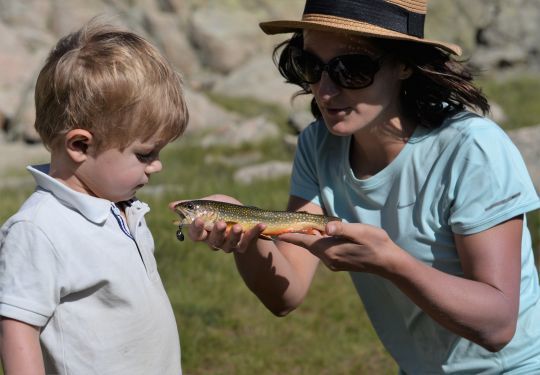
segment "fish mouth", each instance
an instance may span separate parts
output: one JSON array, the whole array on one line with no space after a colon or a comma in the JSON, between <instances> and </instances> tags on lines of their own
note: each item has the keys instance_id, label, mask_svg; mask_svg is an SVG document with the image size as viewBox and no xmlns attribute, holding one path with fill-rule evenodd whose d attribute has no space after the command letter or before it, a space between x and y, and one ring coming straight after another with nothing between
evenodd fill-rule
<instances>
[{"instance_id":1,"label":"fish mouth","mask_svg":"<svg viewBox=\"0 0 540 375\"><path fill-rule=\"evenodd\" d=\"M173 207L174 212L179 216L179 220L174 222L177 225L184 225L191 224L193 220L193 219L189 212L186 208L182 206L182 203L179 203Z\"/></svg>"},{"instance_id":2,"label":"fish mouth","mask_svg":"<svg viewBox=\"0 0 540 375\"><path fill-rule=\"evenodd\" d=\"M179 226L184 224L186 220L186 214L183 212L179 203L173 207L173 211L179 216L179 220L177 220L173 221L173 224Z\"/></svg>"}]
</instances>

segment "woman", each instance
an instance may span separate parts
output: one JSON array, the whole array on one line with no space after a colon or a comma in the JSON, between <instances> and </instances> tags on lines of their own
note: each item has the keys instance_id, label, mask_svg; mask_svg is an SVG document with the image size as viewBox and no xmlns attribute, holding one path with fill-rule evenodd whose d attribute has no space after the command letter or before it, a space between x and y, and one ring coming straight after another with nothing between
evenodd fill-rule
<instances>
[{"instance_id":1,"label":"woman","mask_svg":"<svg viewBox=\"0 0 540 375\"><path fill-rule=\"evenodd\" d=\"M289 82L299 85L304 93L313 94L312 110L317 120L300 135L292 175L288 209L341 217L345 222L329 222L324 235L286 234L274 242L257 239L265 223L244 234L237 225L227 232L225 222L218 223L208 232L198 220L190 228L189 236L196 241L206 241L212 248L234 253L237 266L246 284L271 311L281 317L301 305L320 261L333 271L348 271L383 344L399 364L402 373L540 373L540 290L524 214L540 207L540 203L520 154L498 125L465 109L470 108L485 114L490 108L483 94L473 85L470 70L452 57L461 53L459 46L423 38L426 1L381 1L307 0L302 20L265 22L260 25L267 34L294 33L280 48L279 69ZM218 195L209 198L239 203L235 198Z\"/></svg>"}]
</instances>

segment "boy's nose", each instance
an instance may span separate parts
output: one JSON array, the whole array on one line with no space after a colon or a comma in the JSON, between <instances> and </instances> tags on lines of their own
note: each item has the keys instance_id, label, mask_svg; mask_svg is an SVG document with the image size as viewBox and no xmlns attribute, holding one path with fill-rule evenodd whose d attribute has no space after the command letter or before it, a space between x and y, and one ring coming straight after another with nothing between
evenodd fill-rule
<instances>
[{"instance_id":1,"label":"boy's nose","mask_svg":"<svg viewBox=\"0 0 540 375\"><path fill-rule=\"evenodd\" d=\"M147 165L146 170L145 170L147 174L150 174L160 172L162 169L162 164L160 160L158 159L156 159L149 164Z\"/></svg>"}]
</instances>

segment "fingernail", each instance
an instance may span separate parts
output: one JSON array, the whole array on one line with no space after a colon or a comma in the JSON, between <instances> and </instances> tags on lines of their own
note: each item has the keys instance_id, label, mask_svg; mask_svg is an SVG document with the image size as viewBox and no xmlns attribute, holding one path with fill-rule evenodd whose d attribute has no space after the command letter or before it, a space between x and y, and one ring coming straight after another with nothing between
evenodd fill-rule
<instances>
[{"instance_id":1,"label":"fingernail","mask_svg":"<svg viewBox=\"0 0 540 375\"><path fill-rule=\"evenodd\" d=\"M335 225L331 224L328 224L326 230L327 234L330 235L334 235L335 231L336 230Z\"/></svg>"}]
</instances>

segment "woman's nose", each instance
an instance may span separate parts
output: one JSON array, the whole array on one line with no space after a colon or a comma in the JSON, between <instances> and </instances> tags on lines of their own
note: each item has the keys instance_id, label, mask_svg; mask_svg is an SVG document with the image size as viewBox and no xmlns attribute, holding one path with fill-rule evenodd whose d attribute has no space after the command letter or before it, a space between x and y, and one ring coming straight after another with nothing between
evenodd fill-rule
<instances>
[{"instance_id":1,"label":"woman's nose","mask_svg":"<svg viewBox=\"0 0 540 375\"><path fill-rule=\"evenodd\" d=\"M326 71L324 71L321 76L320 81L316 84L313 85L312 91L321 99L326 100L335 96L340 93L340 88L330 77Z\"/></svg>"}]
</instances>

